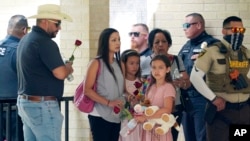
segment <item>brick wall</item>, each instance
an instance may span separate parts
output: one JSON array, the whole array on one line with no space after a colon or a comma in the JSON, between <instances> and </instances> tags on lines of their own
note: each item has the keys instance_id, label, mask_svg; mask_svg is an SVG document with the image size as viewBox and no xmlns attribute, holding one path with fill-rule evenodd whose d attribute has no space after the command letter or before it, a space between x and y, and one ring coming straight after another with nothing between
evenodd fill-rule
<instances>
[{"instance_id":1,"label":"brick wall","mask_svg":"<svg viewBox=\"0 0 250 141\"><path fill-rule=\"evenodd\" d=\"M244 0L184 0L154 0L156 1L148 0L144 0L128 1L124 2L123 0L110 0L111 6L110 8L112 17L110 17L110 24L119 30L121 35L122 45L122 51L130 47L130 43L129 38L127 34L130 30L132 24L139 22L145 23L149 26L150 30L154 28L161 28L169 30L172 36L173 42L170 52L176 54L182 46L187 40L184 33L182 28L182 24L186 15L190 13L197 12L202 14L206 22L206 29L208 33L213 35L218 38L222 39L221 33L221 29L224 18L234 15L239 16L243 19L244 25L247 29L244 40L245 45L250 48L250 33L249 29L250 25L250 18L249 14L250 10L250 1Z\"/></svg>"}]
</instances>

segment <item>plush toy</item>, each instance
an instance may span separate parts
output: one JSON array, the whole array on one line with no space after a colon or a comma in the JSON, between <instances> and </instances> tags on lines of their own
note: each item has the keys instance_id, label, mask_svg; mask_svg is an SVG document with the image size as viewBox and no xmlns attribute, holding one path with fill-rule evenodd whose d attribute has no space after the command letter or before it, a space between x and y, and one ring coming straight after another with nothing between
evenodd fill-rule
<instances>
[{"instance_id":1,"label":"plush toy","mask_svg":"<svg viewBox=\"0 0 250 141\"><path fill-rule=\"evenodd\" d=\"M163 113L165 114L162 114L161 118L153 119L148 120L148 121L143 124L143 129L147 131L149 131L153 129L156 123L157 124L162 126L160 126L155 128L155 133L159 135L163 135L167 133L171 127L175 127L178 132L179 130L179 126L176 121L175 117L171 114ZM142 106L139 104L138 104L134 106L134 111L137 113L143 113L143 111L146 116L151 116L160 108L157 106L150 106L148 107Z\"/></svg>"}]
</instances>

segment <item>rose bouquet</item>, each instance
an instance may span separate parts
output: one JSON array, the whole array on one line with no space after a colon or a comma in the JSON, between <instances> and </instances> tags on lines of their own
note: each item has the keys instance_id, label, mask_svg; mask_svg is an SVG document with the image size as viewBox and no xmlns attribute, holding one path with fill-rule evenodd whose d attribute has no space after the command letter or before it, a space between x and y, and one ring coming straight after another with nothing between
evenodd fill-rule
<instances>
[{"instance_id":1,"label":"rose bouquet","mask_svg":"<svg viewBox=\"0 0 250 141\"><path fill-rule=\"evenodd\" d=\"M150 80L150 78L145 78L147 79L142 79L139 83L137 80L134 84L134 85L136 89L133 93L135 96L138 102L139 103L143 102L145 98L145 94L147 90Z\"/></svg>"},{"instance_id":2,"label":"rose bouquet","mask_svg":"<svg viewBox=\"0 0 250 141\"><path fill-rule=\"evenodd\" d=\"M133 93L133 95L129 95L124 107L122 110L115 108L114 107L114 111L120 112L121 110L121 112L120 116L122 120L124 119L128 119L128 120L132 119L133 116L131 115L134 115L134 106L137 104L145 103L144 102L146 90L148 86L150 79L145 79L141 81L135 81L133 85L135 89Z\"/></svg>"}]
</instances>

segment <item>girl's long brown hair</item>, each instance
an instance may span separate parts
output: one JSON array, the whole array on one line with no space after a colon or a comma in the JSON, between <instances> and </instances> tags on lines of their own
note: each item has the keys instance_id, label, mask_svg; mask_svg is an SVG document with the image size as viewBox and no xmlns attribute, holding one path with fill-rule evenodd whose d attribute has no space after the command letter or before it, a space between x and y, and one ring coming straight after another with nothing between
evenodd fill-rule
<instances>
[{"instance_id":1,"label":"girl's long brown hair","mask_svg":"<svg viewBox=\"0 0 250 141\"><path fill-rule=\"evenodd\" d=\"M171 63L169 59L166 55L155 55L157 56L153 57L150 63L151 66L152 64L152 62L158 60L159 60L163 61L166 67L166 68L171 67ZM156 83L156 80L153 76L151 72L150 78L151 76L150 80L149 85L146 92L147 94L152 85ZM170 70L167 74L166 72L165 81L171 83L173 82Z\"/></svg>"}]
</instances>

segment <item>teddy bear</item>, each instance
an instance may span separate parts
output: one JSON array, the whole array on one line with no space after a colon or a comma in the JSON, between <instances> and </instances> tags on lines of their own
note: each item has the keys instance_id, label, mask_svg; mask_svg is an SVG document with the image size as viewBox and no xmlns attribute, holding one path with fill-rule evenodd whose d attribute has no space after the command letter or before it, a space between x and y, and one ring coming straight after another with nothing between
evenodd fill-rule
<instances>
[{"instance_id":1,"label":"teddy bear","mask_svg":"<svg viewBox=\"0 0 250 141\"><path fill-rule=\"evenodd\" d=\"M150 118L147 122L143 123L143 129L147 131L149 131L153 129L156 123L157 124L162 126L160 126L155 128L155 133L159 135L163 135L167 133L171 127L175 127L178 132L180 128L176 121L176 118L171 114L163 113L165 114L162 114L161 118L151 119ZM148 107L140 105L141 104L136 104L134 107L134 109L135 113L139 113L137 114L143 113L147 116L151 116L160 108L157 106L148 106Z\"/></svg>"}]
</instances>

